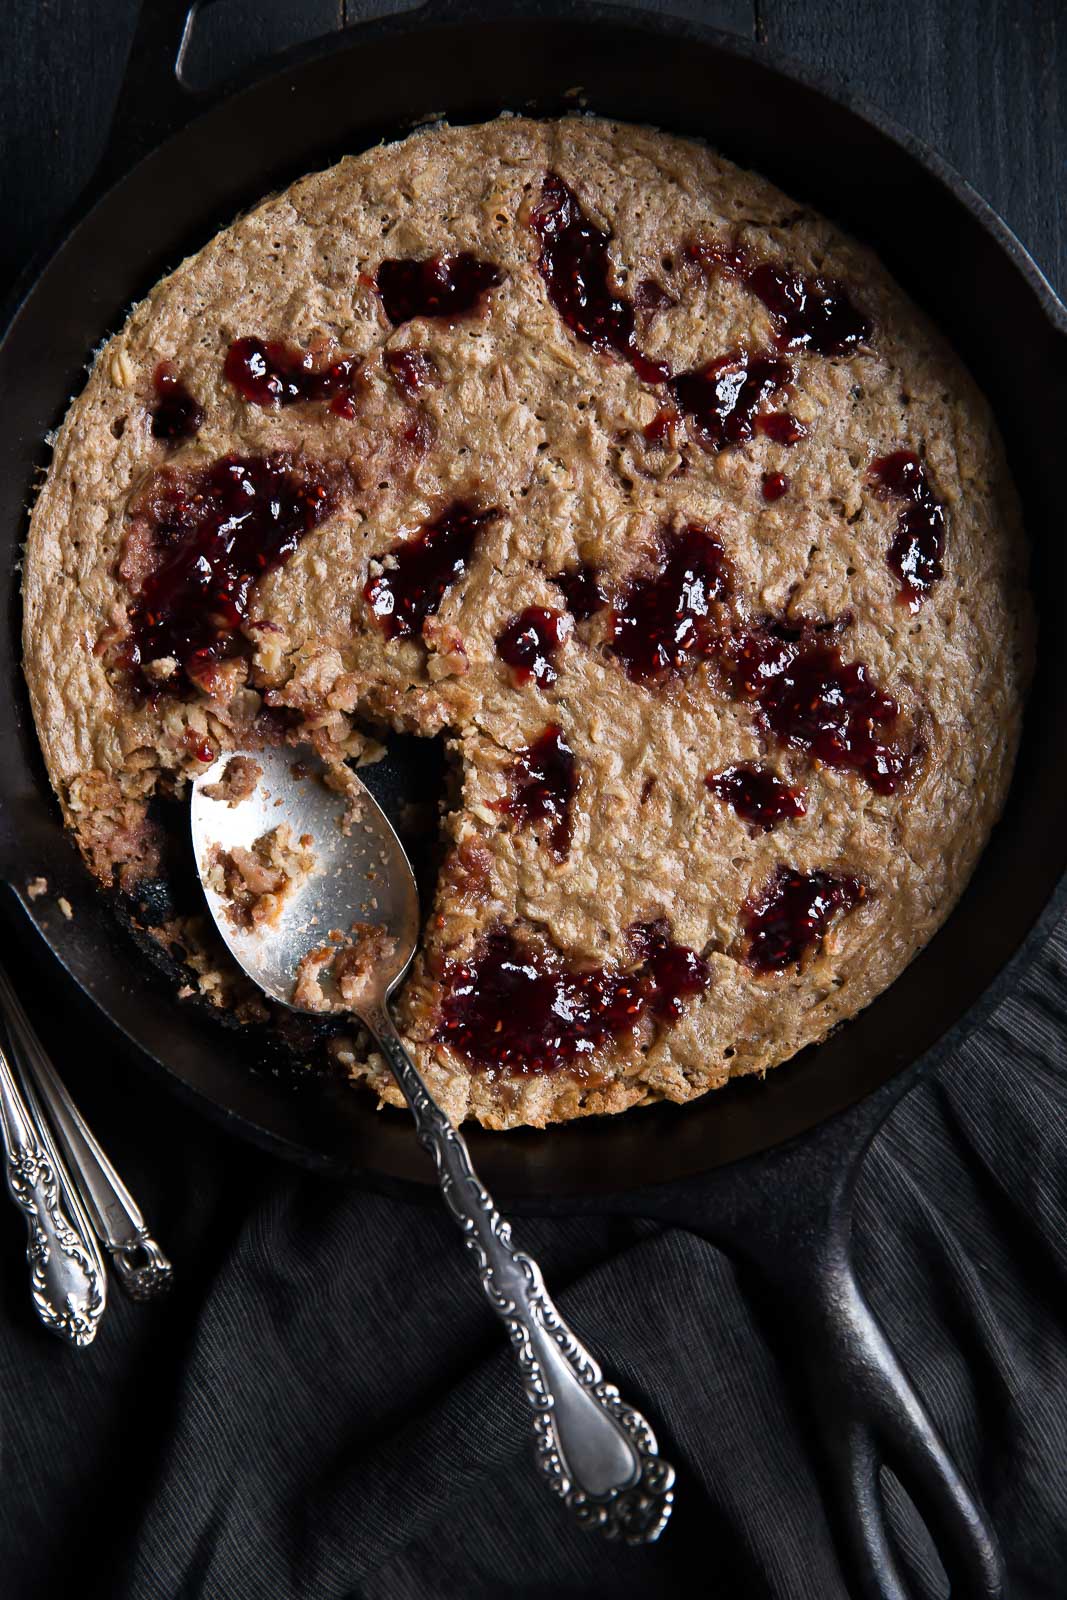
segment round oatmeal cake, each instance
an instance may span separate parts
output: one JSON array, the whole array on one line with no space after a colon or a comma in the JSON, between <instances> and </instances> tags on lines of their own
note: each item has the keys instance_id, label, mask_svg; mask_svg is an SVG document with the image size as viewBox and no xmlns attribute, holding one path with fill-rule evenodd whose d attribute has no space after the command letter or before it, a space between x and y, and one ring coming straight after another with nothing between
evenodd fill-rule
<instances>
[{"instance_id":1,"label":"round oatmeal cake","mask_svg":"<svg viewBox=\"0 0 1067 1600\"><path fill-rule=\"evenodd\" d=\"M399 999L399 1020L430 1086L452 1116L503 1129L691 1097L782 1062L872 1001L951 912L1005 803L1032 653L1020 512L989 408L953 352L867 250L769 184L695 143L607 120L505 118L476 127L435 126L306 178L242 216L157 286L100 352L61 429L34 509L25 559L25 666L41 745L64 815L90 868L182 964L184 987L249 1020L267 1018L180 881L191 869L175 850L190 779L225 751L308 741L337 769L375 760L392 731L445 739L451 769L439 820L440 867L420 953ZM399 1098L361 1030L341 1024L327 1040L334 1059L390 1102Z\"/></svg>"}]
</instances>

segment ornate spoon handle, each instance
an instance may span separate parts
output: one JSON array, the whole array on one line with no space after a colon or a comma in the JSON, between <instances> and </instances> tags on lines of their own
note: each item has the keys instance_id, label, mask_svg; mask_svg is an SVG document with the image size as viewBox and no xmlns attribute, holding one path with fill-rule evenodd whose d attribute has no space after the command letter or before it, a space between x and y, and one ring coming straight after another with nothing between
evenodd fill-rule
<instances>
[{"instance_id":1,"label":"ornate spoon handle","mask_svg":"<svg viewBox=\"0 0 1067 1600\"><path fill-rule=\"evenodd\" d=\"M31 1271L31 1294L39 1318L46 1327L80 1349L92 1343L105 1307L106 1283L103 1265L76 1201L71 1202L69 1185L50 1142L23 1096L6 1054L0 1047L0 1127L5 1153L5 1179L13 1200L25 1216L28 1232L27 1258Z\"/></svg>"},{"instance_id":2,"label":"ornate spoon handle","mask_svg":"<svg viewBox=\"0 0 1067 1600\"><path fill-rule=\"evenodd\" d=\"M122 1287L133 1300L143 1301L155 1298L171 1287L174 1268L146 1227L142 1213L76 1106L40 1042L6 972L0 966L0 1006L19 1051L17 1064L45 1104L48 1116L97 1237L110 1253Z\"/></svg>"},{"instance_id":3,"label":"ornate spoon handle","mask_svg":"<svg viewBox=\"0 0 1067 1600\"><path fill-rule=\"evenodd\" d=\"M624 1403L615 1387L605 1382L600 1367L555 1309L535 1260L513 1248L510 1229L476 1175L464 1139L431 1096L382 1003L359 1014L374 1035L412 1111L420 1144L434 1157L443 1196L476 1257L484 1293L509 1333L533 1415L537 1461L550 1487L576 1515L580 1523L635 1544L654 1541L667 1523L673 1504L674 1468L660 1457L654 1433L641 1414Z\"/></svg>"}]
</instances>

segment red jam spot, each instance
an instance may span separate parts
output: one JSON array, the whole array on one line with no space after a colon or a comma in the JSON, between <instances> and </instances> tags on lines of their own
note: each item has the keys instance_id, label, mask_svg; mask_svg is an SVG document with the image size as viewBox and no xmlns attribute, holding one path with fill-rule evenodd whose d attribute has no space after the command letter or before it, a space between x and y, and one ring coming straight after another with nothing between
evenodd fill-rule
<instances>
[{"instance_id":1,"label":"red jam spot","mask_svg":"<svg viewBox=\"0 0 1067 1600\"><path fill-rule=\"evenodd\" d=\"M476 541L483 528L500 514L496 509L478 511L466 502L454 502L439 518L423 527L415 536L394 546L388 554L390 565L365 585L364 595L387 638L418 636L426 617L437 612L451 586L465 575Z\"/></svg>"},{"instance_id":2,"label":"red jam spot","mask_svg":"<svg viewBox=\"0 0 1067 1600\"><path fill-rule=\"evenodd\" d=\"M755 417L755 428L774 442L786 446L792 446L807 435L807 427L789 412L774 412Z\"/></svg>"},{"instance_id":3,"label":"red jam spot","mask_svg":"<svg viewBox=\"0 0 1067 1600\"><path fill-rule=\"evenodd\" d=\"M877 793L892 794L912 773L916 753L893 740L900 720L897 703L881 691L864 662L845 663L831 630L770 622L753 629L724 646L722 662L738 694L757 703L764 723L782 743L804 751L828 767L855 770Z\"/></svg>"},{"instance_id":4,"label":"red jam spot","mask_svg":"<svg viewBox=\"0 0 1067 1600\"><path fill-rule=\"evenodd\" d=\"M385 260L379 265L375 285L389 321L395 326L421 316L456 320L477 310L484 295L503 281L503 274L495 264L465 251L454 255L443 254L420 260L410 258Z\"/></svg>"},{"instance_id":5,"label":"red jam spot","mask_svg":"<svg viewBox=\"0 0 1067 1600\"><path fill-rule=\"evenodd\" d=\"M323 469L304 462L297 468L290 457L277 452L265 458L228 455L204 468L181 475L161 470L145 501L145 517L160 561L143 584L129 613L131 634L124 653L139 689L153 699L164 689L180 691L186 687L181 671L161 683L144 672L146 664L171 656L190 681L209 680L214 665L234 651L237 631L246 619L257 582L289 559L303 538L333 510L334 498Z\"/></svg>"},{"instance_id":6,"label":"red jam spot","mask_svg":"<svg viewBox=\"0 0 1067 1600\"><path fill-rule=\"evenodd\" d=\"M572 830L571 807L577 784L574 755L559 726L549 725L534 743L519 758L511 769L512 791L505 799L495 802L496 809L514 818L520 827L546 820L549 824L547 837L554 856L563 860L569 848Z\"/></svg>"},{"instance_id":7,"label":"red jam spot","mask_svg":"<svg viewBox=\"0 0 1067 1600\"><path fill-rule=\"evenodd\" d=\"M655 384L667 381L671 371L665 364L651 360L641 352L636 341L634 305L613 287L609 246L613 235L598 228L585 214L576 195L557 174L547 173L540 200L531 213L531 224L541 243L538 266L553 306L577 338L599 352L613 351L629 362L643 381Z\"/></svg>"},{"instance_id":8,"label":"red jam spot","mask_svg":"<svg viewBox=\"0 0 1067 1600\"><path fill-rule=\"evenodd\" d=\"M583 563L574 568L562 571L550 580L562 591L569 611L577 622L586 620L607 604L607 598L600 584L597 572L591 565Z\"/></svg>"},{"instance_id":9,"label":"red jam spot","mask_svg":"<svg viewBox=\"0 0 1067 1600\"><path fill-rule=\"evenodd\" d=\"M665 921L631 930L632 957L639 965L629 971L613 966L576 971L557 952L520 941L511 930L497 929L484 938L471 961L451 968L434 1040L448 1045L474 1068L496 1074L528 1077L567 1068L581 1070L600 1049L627 1038L636 1041L648 1019L671 1023L683 1013L685 999L706 989L710 976L705 962L694 952L671 942Z\"/></svg>"},{"instance_id":10,"label":"red jam spot","mask_svg":"<svg viewBox=\"0 0 1067 1600\"><path fill-rule=\"evenodd\" d=\"M523 684L533 680L541 687L547 687L556 681L557 674L554 662L555 654L571 632L571 620L566 614L554 609L530 606L510 621L496 640L497 653L510 667L517 682Z\"/></svg>"},{"instance_id":11,"label":"red jam spot","mask_svg":"<svg viewBox=\"0 0 1067 1600\"><path fill-rule=\"evenodd\" d=\"M228 383L247 401L262 407L283 406L305 401L329 402L334 413L349 417L354 414L353 387L361 361L357 356L345 357L324 367L315 367L315 353L297 349L279 341L264 341L255 337L244 337L231 342L224 364L224 375Z\"/></svg>"},{"instance_id":12,"label":"red jam spot","mask_svg":"<svg viewBox=\"0 0 1067 1600\"><path fill-rule=\"evenodd\" d=\"M762 474L762 494L764 499L769 502L774 502L781 498L788 492L791 485L790 480L786 475L776 472Z\"/></svg>"},{"instance_id":13,"label":"red jam spot","mask_svg":"<svg viewBox=\"0 0 1067 1600\"><path fill-rule=\"evenodd\" d=\"M694 431L705 448L716 450L750 440L757 428L776 436L771 427L776 418L759 414L773 395L787 388L795 379L794 365L784 356L763 352L752 355L739 351L716 359L703 367L677 376L672 385L678 406L690 417ZM795 420L783 413L774 415L784 417L797 428ZM793 443L793 439L780 438L778 442Z\"/></svg>"},{"instance_id":14,"label":"red jam spot","mask_svg":"<svg viewBox=\"0 0 1067 1600\"><path fill-rule=\"evenodd\" d=\"M708 774L705 780L707 787L716 797L733 808L738 815L755 829L768 833L782 820L799 818L807 814L803 792L789 785L769 768L738 765L729 767L720 772Z\"/></svg>"},{"instance_id":15,"label":"red jam spot","mask_svg":"<svg viewBox=\"0 0 1067 1600\"><path fill-rule=\"evenodd\" d=\"M156 400L150 411L152 436L158 439L175 442L192 437L197 433L204 420L204 412L170 362L164 361L157 365L153 377Z\"/></svg>"},{"instance_id":16,"label":"red jam spot","mask_svg":"<svg viewBox=\"0 0 1067 1600\"><path fill-rule=\"evenodd\" d=\"M859 878L822 871L803 872L781 865L761 893L748 902L742 912L746 963L760 973L779 972L800 962L807 951L821 943L835 917L850 911L867 896L867 887Z\"/></svg>"},{"instance_id":17,"label":"red jam spot","mask_svg":"<svg viewBox=\"0 0 1067 1600\"><path fill-rule=\"evenodd\" d=\"M924 463L912 451L900 451L872 462L870 477L881 498L891 498L904 501L887 558L891 571L901 580L900 598L913 611L918 610L927 592L943 575L943 558L946 529L945 509L933 492L926 474Z\"/></svg>"},{"instance_id":18,"label":"red jam spot","mask_svg":"<svg viewBox=\"0 0 1067 1600\"><path fill-rule=\"evenodd\" d=\"M765 262L747 269L744 282L763 302L774 319L778 342L789 349L805 348L824 356L840 355L870 339L872 329L867 317L852 303L842 284L819 276L807 277L788 267Z\"/></svg>"},{"instance_id":19,"label":"red jam spot","mask_svg":"<svg viewBox=\"0 0 1067 1600\"><path fill-rule=\"evenodd\" d=\"M432 358L427 352L416 349L386 351L384 358L385 366L405 396L413 398L424 389L432 385L436 376L436 368Z\"/></svg>"},{"instance_id":20,"label":"red jam spot","mask_svg":"<svg viewBox=\"0 0 1067 1600\"><path fill-rule=\"evenodd\" d=\"M632 577L616 598L612 616L611 650L620 658L630 679L640 682L661 680L672 672L683 672L697 659L714 653L719 633L713 612L714 603L728 597L731 591L730 575L722 545L711 531L698 525L691 525L662 538L658 565L652 573Z\"/></svg>"},{"instance_id":21,"label":"red jam spot","mask_svg":"<svg viewBox=\"0 0 1067 1600\"><path fill-rule=\"evenodd\" d=\"M214 747L191 728L187 726L183 734L183 741L192 755L202 764L209 765L216 759L217 753Z\"/></svg>"},{"instance_id":22,"label":"red jam spot","mask_svg":"<svg viewBox=\"0 0 1067 1600\"><path fill-rule=\"evenodd\" d=\"M716 267L738 279L764 303L774 322L777 343L784 349L805 349L824 356L837 356L870 341L873 329L869 319L852 302L843 284L820 276L806 277L790 266L766 261L753 263L744 248L723 246L713 241L700 241L689 248L689 254L706 267Z\"/></svg>"},{"instance_id":23,"label":"red jam spot","mask_svg":"<svg viewBox=\"0 0 1067 1600\"><path fill-rule=\"evenodd\" d=\"M417 411L413 419L403 431L402 438L409 447L413 457L419 457L429 448L434 436L433 426L429 418L421 411Z\"/></svg>"},{"instance_id":24,"label":"red jam spot","mask_svg":"<svg viewBox=\"0 0 1067 1600\"><path fill-rule=\"evenodd\" d=\"M678 427L682 420L681 413L673 406L666 406L661 408L643 430L643 437L650 443L657 445L675 446Z\"/></svg>"},{"instance_id":25,"label":"red jam spot","mask_svg":"<svg viewBox=\"0 0 1067 1600\"><path fill-rule=\"evenodd\" d=\"M687 997L700 993L708 986L710 975L706 962L692 949L674 943L670 938L670 928L665 918L650 923L633 925L628 934L628 942L633 958L641 960L648 1009L661 1020L676 1022L684 1012L684 1002Z\"/></svg>"}]
</instances>

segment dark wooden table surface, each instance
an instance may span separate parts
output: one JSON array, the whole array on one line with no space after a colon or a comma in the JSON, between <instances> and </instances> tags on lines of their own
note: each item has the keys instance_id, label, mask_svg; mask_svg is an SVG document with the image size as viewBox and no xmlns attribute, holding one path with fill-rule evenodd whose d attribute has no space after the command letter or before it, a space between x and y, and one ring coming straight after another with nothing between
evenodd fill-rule
<instances>
[{"instance_id":1,"label":"dark wooden table surface","mask_svg":"<svg viewBox=\"0 0 1067 1600\"><path fill-rule=\"evenodd\" d=\"M1005 218L1061 293L1067 293L1067 2L1061 0L836 0L653 0L659 9L704 17L840 79L942 153ZM5 36L0 67L0 293L46 239L90 178L103 146L137 15L139 0L4 0ZM410 0L303 0L266 6L259 0L213 0L200 16L190 53L190 69L205 81L216 79L283 44L345 26L380 11L410 9Z\"/></svg>"}]
</instances>

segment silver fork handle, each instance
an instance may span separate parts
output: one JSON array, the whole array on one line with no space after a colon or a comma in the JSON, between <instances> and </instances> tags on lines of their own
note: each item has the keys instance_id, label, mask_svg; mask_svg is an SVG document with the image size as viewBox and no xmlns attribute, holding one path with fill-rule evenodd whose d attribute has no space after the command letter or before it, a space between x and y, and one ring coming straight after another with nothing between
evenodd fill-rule
<instances>
[{"instance_id":1,"label":"silver fork handle","mask_svg":"<svg viewBox=\"0 0 1067 1600\"><path fill-rule=\"evenodd\" d=\"M106 1275L87 1221L70 1189L69 1181L41 1123L21 1091L6 1052L0 1046L0 1130L5 1154L4 1175L11 1197L24 1215L28 1231L27 1256L31 1277L31 1295L38 1315L44 1326L79 1349L90 1345L95 1335L106 1304Z\"/></svg>"},{"instance_id":2,"label":"silver fork handle","mask_svg":"<svg viewBox=\"0 0 1067 1600\"><path fill-rule=\"evenodd\" d=\"M535 1260L513 1248L510 1229L474 1171L465 1140L431 1096L383 1004L360 1014L375 1037L414 1116L419 1143L434 1157L442 1193L477 1260L483 1291L507 1330L518 1361L525 1392L533 1411L536 1457L549 1486L585 1526L636 1545L654 1541L666 1526L673 1504L674 1468L659 1455L656 1437L644 1417L622 1400L616 1387L604 1381L602 1369L555 1309Z\"/></svg>"},{"instance_id":3,"label":"silver fork handle","mask_svg":"<svg viewBox=\"0 0 1067 1600\"><path fill-rule=\"evenodd\" d=\"M16 1065L30 1080L31 1088L44 1103L50 1124L61 1147L94 1230L110 1254L123 1289L133 1300L144 1301L157 1297L171 1287L173 1266L147 1229L142 1213L79 1111L45 1051L6 972L0 966L0 1007L16 1048Z\"/></svg>"}]
</instances>

